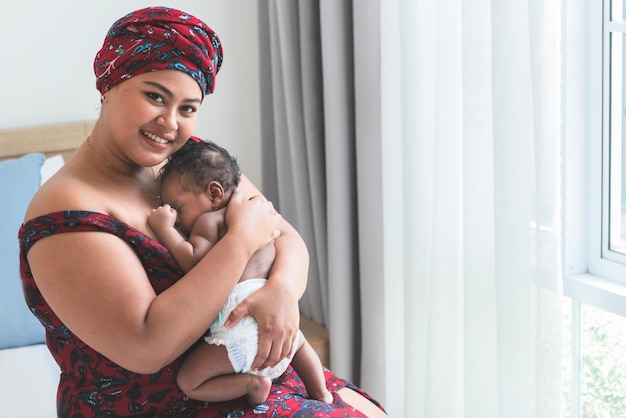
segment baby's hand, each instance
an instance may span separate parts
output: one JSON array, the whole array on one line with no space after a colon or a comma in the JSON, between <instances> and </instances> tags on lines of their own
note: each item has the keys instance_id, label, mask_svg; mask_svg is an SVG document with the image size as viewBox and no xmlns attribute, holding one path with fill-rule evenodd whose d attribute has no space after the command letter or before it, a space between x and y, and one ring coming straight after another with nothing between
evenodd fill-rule
<instances>
[{"instance_id":1,"label":"baby's hand","mask_svg":"<svg viewBox=\"0 0 626 418\"><path fill-rule=\"evenodd\" d=\"M160 228L167 227L174 227L176 222L177 216L176 210L172 208L169 204L163 204L165 205L152 209L152 210L148 217L148 222L152 228L156 230Z\"/></svg>"}]
</instances>

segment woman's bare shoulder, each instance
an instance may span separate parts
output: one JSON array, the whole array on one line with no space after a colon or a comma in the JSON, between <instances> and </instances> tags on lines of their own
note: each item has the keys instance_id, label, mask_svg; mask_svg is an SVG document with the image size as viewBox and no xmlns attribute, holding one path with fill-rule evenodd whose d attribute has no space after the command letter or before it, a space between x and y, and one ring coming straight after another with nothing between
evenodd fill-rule
<instances>
[{"instance_id":1,"label":"woman's bare shoulder","mask_svg":"<svg viewBox=\"0 0 626 418\"><path fill-rule=\"evenodd\" d=\"M89 210L106 213L107 209L95 188L92 186L69 166L64 166L45 183L41 186L32 199L25 215L25 220L30 219L50 213L65 210Z\"/></svg>"}]
</instances>

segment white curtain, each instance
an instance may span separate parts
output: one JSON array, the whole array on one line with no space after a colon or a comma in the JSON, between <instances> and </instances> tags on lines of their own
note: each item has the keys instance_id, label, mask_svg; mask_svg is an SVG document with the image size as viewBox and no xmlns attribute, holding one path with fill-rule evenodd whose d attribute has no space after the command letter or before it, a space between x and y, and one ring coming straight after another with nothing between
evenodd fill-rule
<instances>
[{"instance_id":1,"label":"white curtain","mask_svg":"<svg viewBox=\"0 0 626 418\"><path fill-rule=\"evenodd\" d=\"M306 239L317 240L314 249L327 255L317 271L320 293L328 303L327 324L331 331L331 364L338 373L352 378L384 404L392 417L457 418L563 417L561 271L560 0L379 0L274 2L261 0L260 8L311 7L322 31L313 39L299 38L299 54L310 47L319 52L324 131L317 138L324 144L326 160L322 164L326 225L322 233ZM285 64L278 73L274 64L271 94L291 96L290 88L275 88L287 76ZM349 254L358 265L339 274L332 260ZM282 136L277 128L285 113L278 107L271 116L274 138ZM290 150L312 139L287 138ZM276 35L284 43L268 45L270 57L289 40ZM295 194L280 186L281 202ZM345 218L355 223L356 233L347 226L336 221ZM308 15L302 13L290 25L299 25ZM273 163L284 168L286 163L277 157ZM279 139L273 139L276 148L285 149ZM338 33L352 35L337 42ZM340 73L331 65L339 58ZM338 166L342 176L330 176ZM350 358L360 361L353 370ZM345 198L338 193L347 184ZM347 168L354 167L354 179Z\"/></svg>"},{"instance_id":2,"label":"white curtain","mask_svg":"<svg viewBox=\"0 0 626 418\"><path fill-rule=\"evenodd\" d=\"M383 2L355 2L357 92L364 92L357 104L357 137L368 144L359 163L359 231L371 231L361 241L362 249L379 240L383 244L370 254L361 254L361 280L365 285L361 304L371 306L383 302L385 315L363 308L364 353L361 385L383 395L393 416L420 417L563 417L561 285L560 48L560 3L554 0L456 1L391 0ZM371 123L378 116L380 131ZM369 68L379 61L380 70ZM378 197L372 210L372 194Z\"/></svg>"}]
</instances>

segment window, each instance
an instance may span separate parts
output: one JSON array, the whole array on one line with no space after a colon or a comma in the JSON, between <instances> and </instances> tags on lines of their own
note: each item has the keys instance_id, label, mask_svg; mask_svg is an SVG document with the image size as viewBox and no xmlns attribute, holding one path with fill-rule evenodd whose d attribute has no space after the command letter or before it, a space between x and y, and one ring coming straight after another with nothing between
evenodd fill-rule
<instances>
[{"instance_id":1,"label":"window","mask_svg":"<svg viewBox=\"0 0 626 418\"><path fill-rule=\"evenodd\" d=\"M626 95L626 75L625 70L626 58L624 37L626 30L624 19L625 8L622 1L613 1L610 7L610 12L604 18L604 44L607 45L603 59L603 66L608 69L608 73L604 77L606 81L604 95L604 113L608 118L604 139L606 160L603 181L608 187L605 205L607 209L605 218L608 222L603 223L604 236L606 236L606 242L603 246L603 257L624 264L626 251L626 149L624 145L626 129L626 103L624 99Z\"/></svg>"},{"instance_id":2,"label":"window","mask_svg":"<svg viewBox=\"0 0 626 418\"><path fill-rule=\"evenodd\" d=\"M626 21L624 17L626 0L610 1L577 0L565 3L564 63L563 67L564 99L565 198L565 259L564 272L567 277L564 284L565 293L572 298L626 317L626 52Z\"/></svg>"},{"instance_id":3,"label":"window","mask_svg":"<svg viewBox=\"0 0 626 418\"><path fill-rule=\"evenodd\" d=\"M626 0L574 0L564 2L564 63L563 67L564 97L563 106L564 122L565 178L564 293L571 298L571 308L567 316L571 322L571 345L565 356L571 359L571 369L567 369L566 377L571 389L566 398L571 405L568 409L572 418L591 416L622 416L626 411L623 382L626 378L626 363L616 354L626 351L626 30Z\"/></svg>"},{"instance_id":4,"label":"window","mask_svg":"<svg viewBox=\"0 0 626 418\"><path fill-rule=\"evenodd\" d=\"M579 378L580 394L580 417L626 417L626 359L623 354L626 344L626 318L599 309L589 305L582 305L580 311L580 374Z\"/></svg>"}]
</instances>

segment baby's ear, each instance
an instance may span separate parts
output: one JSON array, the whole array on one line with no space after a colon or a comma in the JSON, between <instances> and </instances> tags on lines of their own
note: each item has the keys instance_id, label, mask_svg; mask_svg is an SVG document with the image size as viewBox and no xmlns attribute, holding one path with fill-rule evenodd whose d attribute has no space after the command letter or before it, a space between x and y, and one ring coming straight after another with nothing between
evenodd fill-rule
<instances>
[{"instance_id":1,"label":"baby's ear","mask_svg":"<svg viewBox=\"0 0 626 418\"><path fill-rule=\"evenodd\" d=\"M208 185L207 187L207 191L209 194L212 202L216 203L220 203L221 201L224 197L224 190L222 186L219 182L215 181L211 181Z\"/></svg>"}]
</instances>

